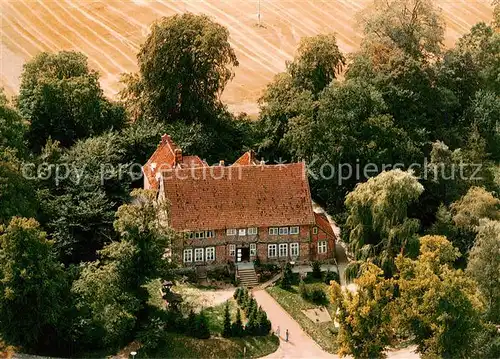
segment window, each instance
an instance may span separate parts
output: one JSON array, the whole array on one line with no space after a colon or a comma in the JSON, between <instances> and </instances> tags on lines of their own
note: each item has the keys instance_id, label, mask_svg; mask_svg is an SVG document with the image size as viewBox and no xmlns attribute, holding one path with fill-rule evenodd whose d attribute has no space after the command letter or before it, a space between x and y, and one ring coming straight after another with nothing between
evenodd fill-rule
<instances>
[{"instance_id":1,"label":"window","mask_svg":"<svg viewBox=\"0 0 500 359\"><path fill-rule=\"evenodd\" d=\"M195 234L195 238L199 239L203 239L205 236L205 232L203 231L199 232L196 232Z\"/></svg>"},{"instance_id":2,"label":"window","mask_svg":"<svg viewBox=\"0 0 500 359\"><path fill-rule=\"evenodd\" d=\"M290 246L290 256L293 257L298 257L299 255L299 243L291 243Z\"/></svg>"},{"instance_id":3,"label":"window","mask_svg":"<svg viewBox=\"0 0 500 359\"><path fill-rule=\"evenodd\" d=\"M272 235L278 235L278 228L274 227L270 227L272 228L269 228L269 234Z\"/></svg>"},{"instance_id":4,"label":"window","mask_svg":"<svg viewBox=\"0 0 500 359\"><path fill-rule=\"evenodd\" d=\"M248 232L247 230L248 235L257 235L258 231L259 230L255 227L248 228Z\"/></svg>"},{"instance_id":5,"label":"window","mask_svg":"<svg viewBox=\"0 0 500 359\"><path fill-rule=\"evenodd\" d=\"M318 232L318 228L317 227L313 227L313 234L317 234Z\"/></svg>"},{"instance_id":6,"label":"window","mask_svg":"<svg viewBox=\"0 0 500 359\"><path fill-rule=\"evenodd\" d=\"M205 250L205 260L208 261L214 261L215 259L215 247L207 247Z\"/></svg>"},{"instance_id":7,"label":"window","mask_svg":"<svg viewBox=\"0 0 500 359\"><path fill-rule=\"evenodd\" d=\"M250 246L250 256L256 256L256 245L255 243L251 243Z\"/></svg>"},{"instance_id":8,"label":"window","mask_svg":"<svg viewBox=\"0 0 500 359\"><path fill-rule=\"evenodd\" d=\"M295 227L290 227L289 232L291 234L299 234L299 227L297 226L293 226Z\"/></svg>"},{"instance_id":9,"label":"window","mask_svg":"<svg viewBox=\"0 0 500 359\"><path fill-rule=\"evenodd\" d=\"M226 234L232 236L232 235L236 235L237 232L236 229L230 228L232 229L227 229L226 232Z\"/></svg>"},{"instance_id":10,"label":"window","mask_svg":"<svg viewBox=\"0 0 500 359\"><path fill-rule=\"evenodd\" d=\"M229 247L229 256L235 256L236 246L235 244L230 244Z\"/></svg>"},{"instance_id":11,"label":"window","mask_svg":"<svg viewBox=\"0 0 500 359\"><path fill-rule=\"evenodd\" d=\"M191 239L195 238L194 237L194 232L189 232L188 234L188 238Z\"/></svg>"},{"instance_id":12,"label":"window","mask_svg":"<svg viewBox=\"0 0 500 359\"><path fill-rule=\"evenodd\" d=\"M327 242L325 241L319 241L318 244L318 252L319 254L326 253L327 251Z\"/></svg>"},{"instance_id":13,"label":"window","mask_svg":"<svg viewBox=\"0 0 500 359\"><path fill-rule=\"evenodd\" d=\"M192 262L192 249L185 249L183 255L183 260L185 263Z\"/></svg>"},{"instance_id":14,"label":"window","mask_svg":"<svg viewBox=\"0 0 500 359\"><path fill-rule=\"evenodd\" d=\"M203 248L195 248L194 253L194 258L195 262L202 262L203 260L203 252L204 252Z\"/></svg>"},{"instance_id":15,"label":"window","mask_svg":"<svg viewBox=\"0 0 500 359\"><path fill-rule=\"evenodd\" d=\"M288 227L280 227L279 230L279 235L287 235L288 233Z\"/></svg>"},{"instance_id":16,"label":"window","mask_svg":"<svg viewBox=\"0 0 500 359\"><path fill-rule=\"evenodd\" d=\"M276 244L269 244L268 247L268 257L271 258L275 258L277 256L276 249Z\"/></svg>"},{"instance_id":17,"label":"window","mask_svg":"<svg viewBox=\"0 0 500 359\"><path fill-rule=\"evenodd\" d=\"M244 227L243 229L239 229L238 234L240 236L246 236L246 230Z\"/></svg>"},{"instance_id":18,"label":"window","mask_svg":"<svg viewBox=\"0 0 500 359\"><path fill-rule=\"evenodd\" d=\"M279 257L287 257L288 253L288 244L284 243L280 244L279 245Z\"/></svg>"},{"instance_id":19,"label":"window","mask_svg":"<svg viewBox=\"0 0 500 359\"><path fill-rule=\"evenodd\" d=\"M210 230L211 231L207 231L205 232L205 236L206 238L210 238L214 237L214 232Z\"/></svg>"}]
</instances>

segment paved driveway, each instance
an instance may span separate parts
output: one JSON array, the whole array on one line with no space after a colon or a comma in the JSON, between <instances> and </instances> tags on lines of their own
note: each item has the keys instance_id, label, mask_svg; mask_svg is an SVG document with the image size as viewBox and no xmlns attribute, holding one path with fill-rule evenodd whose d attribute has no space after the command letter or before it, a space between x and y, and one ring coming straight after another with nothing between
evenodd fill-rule
<instances>
[{"instance_id":1,"label":"paved driveway","mask_svg":"<svg viewBox=\"0 0 500 359\"><path fill-rule=\"evenodd\" d=\"M273 331L279 326L280 330L280 345L277 351L265 357L269 359L288 358L314 359L317 358L339 358L339 356L325 352L321 349L317 343L313 340L303 331L298 323L264 290L254 290L253 295L259 305L266 311L267 315L271 322ZM387 351L388 358L396 359L415 359L419 356L411 351L415 349L414 347L395 351ZM285 343L285 332L287 328L289 331L289 341Z\"/></svg>"}]
</instances>

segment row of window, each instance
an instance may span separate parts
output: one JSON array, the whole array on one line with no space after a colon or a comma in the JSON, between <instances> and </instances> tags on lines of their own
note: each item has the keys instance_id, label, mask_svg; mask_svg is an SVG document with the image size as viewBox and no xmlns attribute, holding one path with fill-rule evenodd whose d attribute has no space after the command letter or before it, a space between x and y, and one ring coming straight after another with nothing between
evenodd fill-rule
<instances>
[{"instance_id":1,"label":"row of window","mask_svg":"<svg viewBox=\"0 0 500 359\"><path fill-rule=\"evenodd\" d=\"M240 236L253 235L257 235L258 231L258 228L254 227L249 227L251 228L245 228L237 229L231 228L226 230L226 234L232 236L236 235L237 234Z\"/></svg>"},{"instance_id":2,"label":"row of window","mask_svg":"<svg viewBox=\"0 0 500 359\"><path fill-rule=\"evenodd\" d=\"M284 257L288 257L288 249L290 249L290 256L293 257L298 257L299 255L300 249L299 243L283 243L279 244L269 244L268 247L268 258Z\"/></svg>"},{"instance_id":3,"label":"row of window","mask_svg":"<svg viewBox=\"0 0 500 359\"><path fill-rule=\"evenodd\" d=\"M184 263L188 263L193 262L193 258L195 262L211 261L215 261L215 247L207 247L205 248L200 248L190 249L185 249L183 253L183 259ZM194 254L194 259L193 256L193 252Z\"/></svg>"},{"instance_id":4,"label":"row of window","mask_svg":"<svg viewBox=\"0 0 500 359\"><path fill-rule=\"evenodd\" d=\"M299 226L293 226L291 227L270 227L268 230L269 235L294 235L300 233ZM258 228L254 227L248 228L242 228L238 229L232 228L226 230L226 234L229 236L233 236L237 235L239 236L254 235L258 235ZM207 231L198 231L189 233L189 238L192 239L214 238L214 231L210 230ZM317 227L313 227L313 233L317 235Z\"/></svg>"},{"instance_id":5,"label":"row of window","mask_svg":"<svg viewBox=\"0 0 500 359\"><path fill-rule=\"evenodd\" d=\"M214 237L214 232L210 230L208 231L204 231L190 232L189 234L189 238L192 239L197 239L210 238Z\"/></svg>"}]
</instances>

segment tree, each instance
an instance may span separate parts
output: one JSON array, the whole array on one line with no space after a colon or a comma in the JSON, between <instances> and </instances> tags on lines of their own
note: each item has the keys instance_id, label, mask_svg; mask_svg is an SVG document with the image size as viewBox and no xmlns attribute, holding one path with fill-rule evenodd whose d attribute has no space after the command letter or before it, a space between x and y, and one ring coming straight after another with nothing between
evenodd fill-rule
<instances>
[{"instance_id":1,"label":"tree","mask_svg":"<svg viewBox=\"0 0 500 359\"><path fill-rule=\"evenodd\" d=\"M235 322L232 323L231 328L232 336L235 337L239 337L243 336L243 326L242 322L240 309L238 308Z\"/></svg>"},{"instance_id":2,"label":"tree","mask_svg":"<svg viewBox=\"0 0 500 359\"><path fill-rule=\"evenodd\" d=\"M257 316L258 314L256 305L252 305L250 310L249 311L248 318L247 322L245 326L245 334L250 336L255 335L257 335L259 330L258 323L257 319L258 320Z\"/></svg>"},{"instance_id":3,"label":"tree","mask_svg":"<svg viewBox=\"0 0 500 359\"><path fill-rule=\"evenodd\" d=\"M477 283L486 300L488 319L496 323L500 323L500 279L498 275L500 271L500 257L498 254L500 250L500 221L482 220L480 224L474 245L470 251L467 271Z\"/></svg>"},{"instance_id":4,"label":"tree","mask_svg":"<svg viewBox=\"0 0 500 359\"><path fill-rule=\"evenodd\" d=\"M280 283L280 287L283 289L287 290L291 289L291 287L293 279L293 275L291 266L289 262L287 262L283 271L283 275L281 280Z\"/></svg>"},{"instance_id":5,"label":"tree","mask_svg":"<svg viewBox=\"0 0 500 359\"><path fill-rule=\"evenodd\" d=\"M322 277L321 267L321 263L319 261L315 261L311 263L312 273L312 277L316 279L321 279Z\"/></svg>"},{"instance_id":6,"label":"tree","mask_svg":"<svg viewBox=\"0 0 500 359\"><path fill-rule=\"evenodd\" d=\"M318 94L335 79L345 63L345 58L338 48L336 38L334 34L322 34L311 37L301 38L294 61L287 63L287 71L290 75L295 86L310 91L314 94Z\"/></svg>"},{"instance_id":7,"label":"tree","mask_svg":"<svg viewBox=\"0 0 500 359\"><path fill-rule=\"evenodd\" d=\"M146 113L165 123L181 120L186 122L203 121L208 114L212 114L216 108L220 107L219 97L227 83L234 75L232 67L238 65L235 53L228 40L229 34L227 29L211 20L208 16L187 13L160 19L152 25L151 32L142 46L138 54L139 76L127 79L129 83L133 84L135 92L132 98L139 99L146 107Z\"/></svg>"},{"instance_id":8,"label":"tree","mask_svg":"<svg viewBox=\"0 0 500 359\"><path fill-rule=\"evenodd\" d=\"M471 187L463 197L451 205L451 209L453 214L453 220L456 226L460 229L476 232L482 219L500 220L500 199L493 196L493 194L480 187Z\"/></svg>"},{"instance_id":9,"label":"tree","mask_svg":"<svg viewBox=\"0 0 500 359\"><path fill-rule=\"evenodd\" d=\"M400 255L397 260L397 266L400 273L398 282L400 295L397 301L399 315L398 320L399 325L409 329L414 336L414 341L417 346L417 352L426 357L438 357L469 358L474 348L474 341L482 329L481 318L483 307L482 299L475 282L466 276L463 271L454 269L452 264L460 254L445 237L435 236L426 236L421 238L420 254L416 260L409 259Z\"/></svg>"},{"instance_id":10,"label":"tree","mask_svg":"<svg viewBox=\"0 0 500 359\"><path fill-rule=\"evenodd\" d=\"M195 338L202 339L207 339L210 337L210 333L208 325L208 320L203 310L197 315L195 323L195 329L193 333L192 334Z\"/></svg>"},{"instance_id":11,"label":"tree","mask_svg":"<svg viewBox=\"0 0 500 359\"><path fill-rule=\"evenodd\" d=\"M268 335L271 330L271 323L267 316L266 312L259 306L258 310L257 311L257 321L259 328L259 335L264 336Z\"/></svg>"},{"instance_id":12,"label":"tree","mask_svg":"<svg viewBox=\"0 0 500 359\"><path fill-rule=\"evenodd\" d=\"M386 276L391 276L395 270L394 260L398 253L403 252L413 255L418 247L418 239L415 234L419 228L419 222L415 219L408 218L407 211L410 204L418 199L424 188L412 174L398 169L382 173L364 183L357 185L354 191L348 194L345 201L348 212L348 217L346 221L346 228L348 232L348 244L357 261L372 260L383 269ZM359 262L351 266L350 276L356 276L355 270L359 267Z\"/></svg>"},{"instance_id":13,"label":"tree","mask_svg":"<svg viewBox=\"0 0 500 359\"><path fill-rule=\"evenodd\" d=\"M76 140L99 134L112 128L119 129L125 124L125 113L123 108L105 99L99 84L98 74L94 71L89 69L86 57L82 53L62 51L56 54L43 52L24 65L22 75L18 101L18 105L21 115L31 122L27 136L31 149L38 153L43 147L47 139L51 138L60 142L63 147L70 147Z\"/></svg>"},{"instance_id":14,"label":"tree","mask_svg":"<svg viewBox=\"0 0 500 359\"><path fill-rule=\"evenodd\" d=\"M8 148L15 150L17 156L25 154L24 136L28 128L27 122L23 120L17 110L10 106L2 88L0 88L0 150Z\"/></svg>"},{"instance_id":15,"label":"tree","mask_svg":"<svg viewBox=\"0 0 500 359\"><path fill-rule=\"evenodd\" d=\"M226 301L224 313L223 331L222 335L223 337L228 338L231 336L231 318L229 308L229 303L230 302Z\"/></svg>"},{"instance_id":16,"label":"tree","mask_svg":"<svg viewBox=\"0 0 500 359\"><path fill-rule=\"evenodd\" d=\"M46 233L42 231L39 224L33 219L14 217L6 227L0 227L0 334L3 340L9 344L22 347L25 351L39 354L48 353L57 353L61 346L67 339L67 327L66 316L69 303L69 285L62 266L58 263L53 253L53 242L47 240Z\"/></svg>"},{"instance_id":17,"label":"tree","mask_svg":"<svg viewBox=\"0 0 500 359\"><path fill-rule=\"evenodd\" d=\"M431 0L391 0L387 1L379 0L375 0L371 5L367 7L361 15L361 21L368 41L378 42L388 46L395 47L402 50L406 53L413 57L419 57L426 53L435 54L439 54L444 37L444 30L445 28L443 19Z\"/></svg>"},{"instance_id":18,"label":"tree","mask_svg":"<svg viewBox=\"0 0 500 359\"><path fill-rule=\"evenodd\" d=\"M386 358L384 351L391 342L393 337L391 310L390 305L394 298L395 289L392 279L384 279L384 272L372 263L364 263L361 269L359 278L355 279L357 290L353 293L348 290L342 290L338 283L332 282L330 286L331 300L338 306L337 319L340 326L338 340L340 346L338 354L342 356L351 355L355 358Z\"/></svg>"}]
</instances>

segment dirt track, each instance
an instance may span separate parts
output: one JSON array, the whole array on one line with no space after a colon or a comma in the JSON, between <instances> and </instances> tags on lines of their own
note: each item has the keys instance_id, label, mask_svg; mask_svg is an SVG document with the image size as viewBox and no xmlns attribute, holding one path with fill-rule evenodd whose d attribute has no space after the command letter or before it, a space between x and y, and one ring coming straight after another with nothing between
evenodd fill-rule
<instances>
[{"instance_id":1,"label":"dirt track","mask_svg":"<svg viewBox=\"0 0 500 359\"><path fill-rule=\"evenodd\" d=\"M370 0L261 0L262 27L257 26L258 0L221 0L217 1L193 0L174 0L160 1L136 0L0 0L0 82L11 95L17 90L23 63L38 52L72 49L85 53L91 61L91 65L101 73L102 84L107 94L113 96L119 88L117 81L120 73L136 70L136 54L147 33L150 23L158 18L188 11L195 13L205 13L229 28L232 44L236 50L240 64L233 81L224 92L224 100L235 111L246 111L253 114L257 111L256 100L275 74L284 69L286 60L291 59L300 37L320 33L335 32L342 51L351 52L358 46L361 34L355 25L355 14L367 4ZM478 21L491 21L490 0L435 0L442 9L447 22L447 45L453 44L456 39Z\"/></svg>"}]
</instances>

